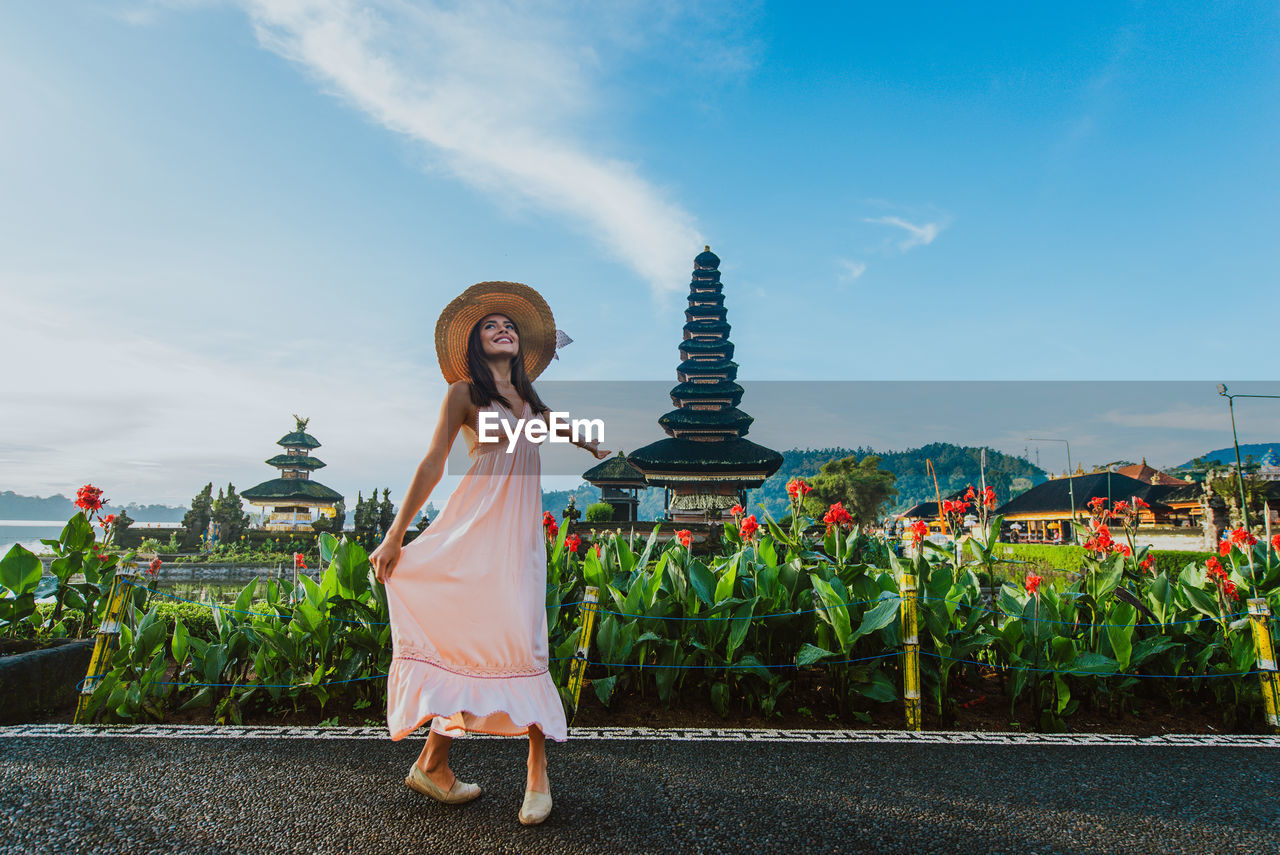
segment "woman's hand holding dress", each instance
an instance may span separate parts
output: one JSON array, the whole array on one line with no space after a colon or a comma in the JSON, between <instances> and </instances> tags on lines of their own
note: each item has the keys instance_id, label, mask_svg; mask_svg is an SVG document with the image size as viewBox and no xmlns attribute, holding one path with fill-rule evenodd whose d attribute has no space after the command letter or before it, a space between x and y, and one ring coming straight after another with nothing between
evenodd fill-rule
<instances>
[{"instance_id":1,"label":"woman's hand holding dress","mask_svg":"<svg viewBox=\"0 0 1280 855\"><path fill-rule=\"evenodd\" d=\"M370 561L374 568L377 581L384 584L391 574L401 554L401 546L392 539L388 537L378 546L370 556Z\"/></svg>"}]
</instances>

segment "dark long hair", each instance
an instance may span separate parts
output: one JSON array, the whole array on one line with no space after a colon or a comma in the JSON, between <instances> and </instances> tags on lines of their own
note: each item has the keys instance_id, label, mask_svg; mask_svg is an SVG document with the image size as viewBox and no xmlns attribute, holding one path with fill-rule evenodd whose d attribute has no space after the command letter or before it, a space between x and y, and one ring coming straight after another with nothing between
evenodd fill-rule
<instances>
[{"instance_id":1,"label":"dark long hair","mask_svg":"<svg viewBox=\"0 0 1280 855\"><path fill-rule=\"evenodd\" d=\"M511 403L499 393L483 349L480 331L484 318L480 318L470 331L467 346L467 361L470 378L470 400L479 408L496 401L511 411ZM529 403L533 413L547 413L549 409L538 396L526 371L523 358L524 340L516 321L500 312L490 312L508 318L517 332L518 351L511 361L511 382L523 400Z\"/></svg>"}]
</instances>

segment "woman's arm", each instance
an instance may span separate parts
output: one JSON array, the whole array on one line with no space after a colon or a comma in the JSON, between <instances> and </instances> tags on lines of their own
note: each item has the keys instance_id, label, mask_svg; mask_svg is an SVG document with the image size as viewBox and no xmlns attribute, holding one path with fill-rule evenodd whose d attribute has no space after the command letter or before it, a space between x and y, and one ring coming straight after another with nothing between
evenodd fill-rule
<instances>
[{"instance_id":1,"label":"woman's arm","mask_svg":"<svg viewBox=\"0 0 1280 855\"><path fill-rule=\"evenodd\" d=\"M450 385L442 405L439 419L428 450L416 470L396 517L378 548L370 556L378 580L384 582L391 575L399 555L402 542L410 523L443 475L446 458L459 430L468 418L472 407L468 382L458 381Z\"/></svg>"},{"instance_id":2,"label":"woman's arm","mask_svg":"<svg viewBox=\"0 0 1280 855\"><path fill-rule=\"evenodd\" d=\"M570 438L570 444L574 445L590 452L598 459L603 459L608 456L610 450L602 450L598 448L599 444L599 440L593 440L587 441L580 439L574 439ZM539 413L545 423L549 424L550 420L548 415L550 411Z\"/></svg>"}]
</instances>

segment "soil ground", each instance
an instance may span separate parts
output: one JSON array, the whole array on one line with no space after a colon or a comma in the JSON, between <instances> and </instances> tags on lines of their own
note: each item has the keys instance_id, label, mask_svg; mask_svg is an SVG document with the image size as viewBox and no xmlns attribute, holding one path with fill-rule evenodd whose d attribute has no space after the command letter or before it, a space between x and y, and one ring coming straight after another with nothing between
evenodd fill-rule
<instances>
[{"instance_id":1,"label":"soil ground","mask_svg":"<svg viewBox=\"0 0 1280 855\"><path fill-rule=\"evenodd\" d=\"M616 692L607 708L599 701L589 683L583 687L579 710L570 723L575 726L818 729L905 729L903 702L877 703L866 701L842 714L818 673L809 673L796 680L773 715L730 709L724 717L713 708L707 693L694 688L668 707L651 693L642 698L636 691ZM1152 736L1164 734L1267 733L1261 713L1232 722L1213 704L1211 696L1186 694L1170 698L1155 695L1137 699L1131 708L1113 710L1082 707L1066 721L1066 732ZM1000 675L985 668L970 684L957 683L955 716L944 719L927 699L922 706L923 730L979 732L1035 732L1037 719L1029 701L1020 702L1011 712ZM251 699L241 711L241 723L248 725L316 725L323 722L345 726L386 726L383 702L344 695L329 702L322 710L316 702L274 708ZM212 709L207 708L165 711L166 724L214 724ZM74 704L40 717L36 723L70 723L74 717Z\"/></svg>"}]
</instances>

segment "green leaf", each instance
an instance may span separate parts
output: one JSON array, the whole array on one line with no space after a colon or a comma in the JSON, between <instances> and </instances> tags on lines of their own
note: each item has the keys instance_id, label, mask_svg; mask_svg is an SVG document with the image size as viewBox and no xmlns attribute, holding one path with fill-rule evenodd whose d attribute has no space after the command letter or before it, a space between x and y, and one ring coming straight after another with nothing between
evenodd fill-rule
<instances>
[{"instance_id":1,"label":"green leaf","mask_svg":"<svg viewBox=\"0 0 1280 855\"><path fill-rule=\"evenodd\" d=\"M706 606L713 606L717 603L716 591L717 585L715 577L703 562L695 560L690 562L688 570L689 579L699 600Z\"/></svg>"},{"instance_id":2,"label":"green leaf","mask_svg":"<svg viewBox=\"0 0 1280 855\"><path fill-rule=\"evenodd\" d=\"M887 626L898 617L900 610L901 598L891 594L883 597L878 605L869 610L864 614L862 622L853 636L854 641L862 637Z\"/></svg>"},{"instance_id":3,"label":"green leaf","mask_svg":"<svg viewBox=\"0 0 1280 855\"><path fill-rule=\"evenodd\" d=\"M731 622L731 628L726 649L726 658L732 662L734 653L742 643L750 626L752 613L758 598L754 598L738 607Z\"/></svg>"},{"instance_id":4,"label":"green leaf","mask_svg":"<svg viewBox=\"0 0 1280 855\"><path fill-rule=\"evenodd\" d=\"M811 586L817 594L822 605L817 613L832 626L842 651L847 654L853 642L850 618L843 584L838 579L829 584L816 574L810 573ZM839 585L839 594L834 586Z\"/></svg>"},{"instance_id":5,"label":"green leaf","mask_svg":"<svg viewBox=\"0 0 1280 855\"><path fill-rule=\"evenodd\" d=\"M615 688L618 677L615 675L609 677L593 680L591 684L595 692L597 697L603 705L608 706L613 692Z\"/></svg>"},{"instance_id":6,"label":"green leaf","mask_svg":"<svg viewBox=\"0 0 1280 855\"><path fill-rule=\"evenodd\" d=\"M1132 637L1136 620L1136 609L1128 603L1118 601L1107 614L1107 622L1106 633L1111 645L1113 654L1121 671L1128 668L1132 651Z\"/></svg>"},{"instance_id":7,"label":"green leaf","mask_svg":"<svg viewBox=\"0 0 1280 855\"><path fill-rule=\"evenodd\" d=\"M836 653L808 643L804 643L796 655L796 664L800 667L805 667L810 666L824 659L836 656Z\"/></svg>"},{"instance_id":8,"label":"green leaf","mask_svg":"<svg viewBox=\"0 0 1280 855\"><path fill-rule=\"evenodd\" d=\"M180 667L184 662L188 652L188 642L189 634L181 618L175 618L174 629L171 644L172 654L175 661Z\"/></svg>"},{"instance_id":9,"label":"green leaf","mask_svg":"<svg viewBox=\"0 0 1280 855\"><path fill-rule=\"evenodd\" d=\"M1119 672L1119 665L1117 661L1102 654L1091 651L1084 651L1077 658L1066 666L1063 670L1070 673L1098 675L1113 674Z\"/></svg>"},{"instance_id":10,"label":"green leaf","mask_svg":"<svg viewBox=\"0 0 1280 855\"><path fill-rule=\"evenodd\" d=\"M19 595L35 591L43 572L42 564L39 558L20 544L15 543L0 562L0 584Z\"/></svg>"},{"instance_id":11,"label":"green leaf","mask_svg":"<svg viewBox=\"0 0 1280 855\"><path fill-rule=\"evenodd\" d=\"M722 573L716 585L715 592L715 602L719 602L733 596L737 576L740 557L736 557L726 562Z\"/></svg>"},{"instance_id":12,"label":"green leaf","mask_svg":"<svg viewBox=\"0 0 1280 855\"><path fill-rule=\"evenodd\" d=\"M69 551L86 551L95 541L93 527L83 513L76 512L70 519L62 531L59 539Z\"/></svg>"},{"instance_id":13,"label":"green leaf","mask_svg":"<svg viewBox=\"0 0 1280 855\"><path fill-rule=\"evenodd\" d=\"M1183 582L1182 591L1192 607L1201 613L1216 620L1220 617L1218 603L1214 597L1201 589Z\"/></svg>"},{"instance_id":14,"label":"green leaf","mask_svg":"<svg viewBox=\"0 0 1280 855\"><path fill-rule=\"evenodd\" d=\"M898 697L896 688L888 676L882 671L876 671L872 676L869 683L858 686L856 690L865 697L871 700L883 703L894 702Z\"/></svg>"}]
</instances>

